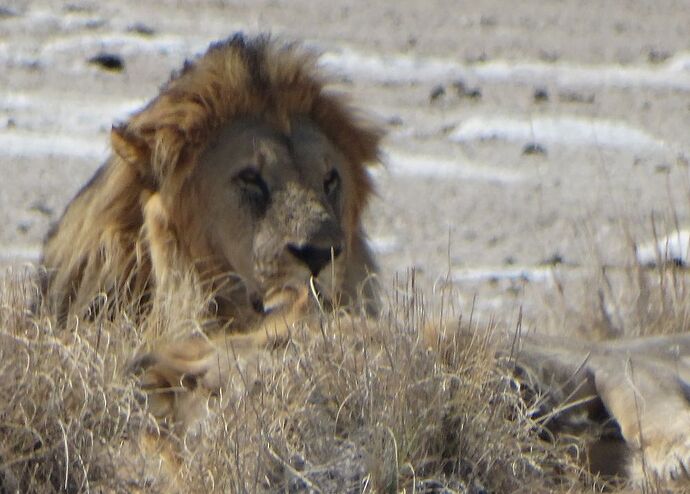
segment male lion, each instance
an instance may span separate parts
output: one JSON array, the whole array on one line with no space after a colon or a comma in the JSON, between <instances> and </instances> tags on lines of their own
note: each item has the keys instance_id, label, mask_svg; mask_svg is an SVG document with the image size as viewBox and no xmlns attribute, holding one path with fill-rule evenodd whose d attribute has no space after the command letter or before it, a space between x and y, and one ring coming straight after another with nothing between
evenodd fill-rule
<instances>
[{"instance_id":1,"label":"male lion","mask_svg":"<svg viewBox=\"0 0 690 494\"><path fill-rule=\"evenodd\" d=\"M362 285L375 268L359 222L372 188L366 165L378 160L381 131L356 118L341 98L324 90L324 82L315 72L315 58L292 45L281 45L265 37L251 39L238 35L213 45L197 61L189 63L166 84L155 99L110 133L113 154L75 198L45 242L42 262L45 267L44 294L49 307L63 320L69 313L79 314L115 303L147 305L169 295L186 276L209 297L208 310L217 323L237 330L249 328L266 313L290 300L313 276L319 293L331 303L347 305L356 300L371 309L377 304L371 284Z\"/></svg>"},{"instance_id":2,"label":"male lion","mask_svg":"<svg viewBox=\"0 0 690 494\"><path fill-rule=\"evenodd\" d=\"M212 45L204 55L175 74L157 97L123 124L112 128L113 155L76 196L44 244L43 302L59 319L118 307L133 308L141 321L154 309L195 294L204 301L203 316L223 339L229 330L233 353L220 351L217 339L192 338L164 345L137 360L136 367L148 369L141 381L145 388L184 388L189 379L210 392L222 388L240 358L252 358L269 344L287 335L288 323L303 314L311 293L331 306L358 305L371 311L376 310L376 289L366 281L376 268L362 231L361 216L372 188L365 166L378 160L381 131L356 118L340 98L328 91L315 69L315 58L292 45L281 45L264 36L252 39L239 35ZM613 418L631 458L630 473L638 482L687 476L690 465L690 364L690 338L686 336L592 345L525 339L520 352L498 352L499 356L508 354L523 377L536 376L537 388L552 397L550 414L557 417L565 411L605 409L604 419ZM176 401L174 393L160 393L148 403L155 415L184 422L189 402ZM444 339L433 333L429 341L441 345ZM620 455L602 460L610 464L621 460ZM673 422L664 425L664 417L672 415Z\"/></svg>"}]
</instances>

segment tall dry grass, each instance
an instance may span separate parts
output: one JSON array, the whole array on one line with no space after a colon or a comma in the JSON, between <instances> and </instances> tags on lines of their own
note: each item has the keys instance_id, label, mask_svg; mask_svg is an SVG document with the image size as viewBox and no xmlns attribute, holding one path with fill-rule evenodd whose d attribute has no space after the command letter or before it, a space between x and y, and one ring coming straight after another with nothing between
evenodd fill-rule
<instances>
[{"instance_id":1,"label":"tall dry grass","mask_svg":"<svg viewBox=\"0 0 690 494\"><path fill-rule=\"evenodd\" d=\"M627 249L623 256L614 263L604 261L604 255L596 249L591 249L583 257L590 260L589 264L579 268L585 273L576 284L555 275L555 283L543 298L544 316L537 321L541 330L588 340L599 340L681 333L690 331L690 279L688 275L689 260L669 259L661 239L672 235L679 230L674 222L664 228L654 226L654 242L657 246L656 263L647 266L639 261L637 253L639 244L627 228L622 228L621 235L626 241ZM672 233L668 235L657 233L658 228Z\"/></svg>"},{"instance_id":2,"label":"tall dry grass","mask_svg":"<svg viewBox=\"0 0 690 494\"><path fill-rule=\"evenodd\" d=\"M509 353L496 359L496 345L509 348L516 329L433 312L412 279L389 289L390 299L378 320L338 313L325 315L316 322L294 328L290 341L236 372L232 385L214 397L191 391L202 409L199 420L181 435L154 420L146 408L146 398L126 368L136 352L163 340L199 330L204 322L196 319L192 304L169 304L166 310L154 312L145 325L135 324L126 307L90 320L71 319L59 329L50 315L29 311L37 296L32 272L14 270L3 275L0 300L0 492L428 492L594 492L605 488L626 490L625 484L609 484L586 473L584 439L555 434L544 419L544 397L517 376ZM632 263L613 280L602 270L599 288L608 296L616 295L619 306L627 301L625 325L614 327L621 335L686 330L688 300L684 273L669 265L650 269ZM611 303L606 300L595 310L581 312L583 321L612 320ZM167 471L165 459L171 459L179 473Z\"/></svg>"},{"instance_id":3,"label":"tall dry grass","mask_svg":"<svg viewBox=\"0 0 690 494\"><path fill-rule=\"evenodd\" d=\"M494 359L494 344L499 328L455 322L444 328L443 346L438 350L425 334L433 324L420 295L411 286L393 287L394 299L379 321L342 314L327 315L311 325L295 328L291 342L255 361L255 368L238 370L237 385L203 401L201 419L180 437L160 427L146 411L146 399L126 369L136 349L147 345L151 326L160 329L161 321L147 322L148 329L136 326L125 310L91 321L73 319L58 330L49 314L36 316L28 311L36 293L31 273L8 272L2 282L0 313L0 376L0 484L5 492L323 492L567 492L597 486L579 467L575 442L544 439L544 430L530 414L531 406L518 389L510 367ZM171 474L160 461L165 455L144 444L170 445L180 474ZM190 332L202 325L188 319Z\"/></svg>"},{"instance_id":4,"label":"tall dry grass","mask_svg":"<svg viewBox=\"0 0 690 494\"><path fill-rule=\"evenodd\" d=\"M134 457L128 458L127 439L136 435L141 427L154 425L143 407L145 400L133 379L121 371L136 338L136 329L124 319L71 322L68 328L58 329L50 318L30 314L29 308L36 297L34 277L30 270L10 271L3 276L0 287L0 492L94 492L103 491L126 492L132 480L121 476L120 471L127 463L137 461Z\"/></svg>"}]
</instances>

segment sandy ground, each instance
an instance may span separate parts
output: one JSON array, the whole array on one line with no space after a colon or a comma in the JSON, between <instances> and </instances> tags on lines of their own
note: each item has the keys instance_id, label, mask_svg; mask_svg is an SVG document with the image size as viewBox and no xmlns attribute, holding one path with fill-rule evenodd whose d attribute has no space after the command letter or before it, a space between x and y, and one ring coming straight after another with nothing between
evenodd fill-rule
<instances>
[{"instance_id":1,"label":"sandy ground","mask_svg":"<svg viewBox=\"0 0 690 494\"><path fill-rule=\"evenodd\" d=\"M420 284L435 288L448 279L456 288L459 307L468 307L476 294L480 310L512 316L521 304L534 313L557 282L586 281L590 267L602 263L620 267L630 257L631 243L651 240L653 218L660 233L689 223L690 95L690 9L684 1L521 1L312 1L308 0L208 1L11 1L0 8L0 264L6 267L37 258L42 238L73 195L107 155L109 126L152 97L173 68L214 41L240 29L252 33L268 31L288 39L300 39L323 52L323 66L335 75L336 85L387 128L386 168L374 171L379 192L366 221L386 279L414 267ZM100 53L117 54L124 62L123 71L109 71L87 61Z\"/></svg>"}]
</instances>

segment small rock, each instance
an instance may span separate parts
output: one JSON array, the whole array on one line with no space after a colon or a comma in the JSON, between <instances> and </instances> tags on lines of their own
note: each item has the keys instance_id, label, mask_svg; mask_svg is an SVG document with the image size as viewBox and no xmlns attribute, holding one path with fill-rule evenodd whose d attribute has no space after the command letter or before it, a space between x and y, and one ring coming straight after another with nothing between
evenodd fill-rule
<instances>
[{"instance_id":1,"label":"small rock","mask_svg":"<svg viewBox=\"0 0 690 494\"><path fill-rule=\"evenodd\" d=\"M144 36L152 36L155 34L155 30L151 27L141 22L138 22L128 26L127 31L135 33Z\"/></svg>"},{"instance_id":2,"label":"small rock","mask_svg":"<svg viewBox=\"0 0 690 494\"><path fill-rule=\"evenodd\" d=\"M109 71L118 72L122 71L124 68L124 61L118 54L107 53L103 52L89 59L88 62Z\"/></svg>"},{"instance_id":3,"label":"small rock","mask_svg":"<svg viewBox=\"0 0 690 494\"><path fill-rule=\"evenodd\" d=\"M564 259L562 255L558 252L554 252L552 255L545 259L541 262L542 265L546 265L555 266L564 263Z\"/></svg>"},{"instance_id":4,"label":"small rock","mask_svg":"<svg viewBox=\"0 0 690 494\"><path fill-rule=\"evenodd\" d=\"M650 49L647 56L649 62L655 64L661 63L667 60L671 55L670 53L664 50Z\"/></svg>"},{"instance_id":5,"label":"small rock","mask_svg":"<svg viewBox=\"0 0 690 494\"><path fill-rule=\"evenodd\" d=\"M482 96L481 90L477 88L472 88L465 92L465 96L469 98L470 99L480 99Z\"/></svg>"},{"instance_id":6,"label":"small rock","mask_svg":"<svg viewBox=\"0 0 690 494\"><path fill-rule=\"evenodd\" d=\"M546 150L543 146L539 144L534 142L530 142L525 145L522 150L522 154L526 156L533 155L546 155Z\"/></svg>"},{"instance_id":7,"label":"small rock","mask_svg":"<svg viewBox=\"0 0 690 494\"><path fill-rule=\"evenodd\" d=\"M399 116L396 115L389 118L386 123L390 126L398 127L403 125L403 119Z\"/></svg>"},{"instance_id":8,"label":"small rock","mask_svg":"<svg viewBox=\"0 0 690 494\"><path fill-rule=\"evenodd\" d=\"M667 163L662 163L655 166L655 172L658 173L669 173L671 169L671 165Z\"/></svg>"},{"instance_id":9,"label":"small rock","mask_svg":"<svg viewBox=\"0 0 690 494\"><path fill-rule=\"evenodd\" d=\"M476 87L468 87L464 81L460 80L453 83L453 87L459 97L463 98L476 99L474 100L482 98L482 93L480 89Z\"/></svg>"},{"instance_id":10,"label":"small rock","mask_svg":"<svg viewBox=\"0 0 690 494\"><path fill-rule=\"evenodd\" d=\"M445 95L445 89L442 85L438 85L433 88L432 89L429 96L430 101L433 102Z\"/></svg>"},{"instance_id":11,"label":"small rock","mask_svg":"<svg viewBox=\"0 0 690 494\"><path fill-rule=\"evenodd\" d=\"M539 103L543 102L547 102L549 100L549 96L548 91L544 88L536 88L534 91L533 96L534 102Z\"/></svg>"},{"instance_id":12,"label":"small rock","mask_svg":"<svg viewBox=\"0 0 690 494\"><path fill-rule=\"evenodd\" d=\"M107 25L107 21L103 19L90 19L84 24L84 28L86 29L95 30Z\"/></svg>"},{"instance_id":13,"label":"small rock","mask_svg":"<svg viewBox=\"0 0 690 494\"><path fill-rule=\"evenodd\" d=\"M53 209L51 208L41 201L36 201L30 205L29 210L33 211L49 217L53 215Z\"/></svg>"}]
</instances>

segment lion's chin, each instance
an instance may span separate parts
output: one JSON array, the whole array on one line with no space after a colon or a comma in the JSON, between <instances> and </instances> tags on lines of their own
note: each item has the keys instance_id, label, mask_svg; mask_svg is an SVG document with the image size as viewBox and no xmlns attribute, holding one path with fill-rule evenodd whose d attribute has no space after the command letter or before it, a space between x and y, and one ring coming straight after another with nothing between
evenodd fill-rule
<instances>
[{"instance_id":1,"label":"lion's chin","mask_svg":"<svg viewBox=\"0 0 690 494\"><path fill-rule=\"evenodd\" d=\"M267 314L288 309L298 300L301 291L295 287L282 287L280 288L273 288L268 290L265 295L262 302L262 310L264 314Z\"/></svg>"},{"instance_id":2,"label":"lion's chin","mask_svg":"<svg viewBox=\"0 0 690 494\"><path fill-rule=\"evenodd\" d=\"M331 307L333 298L332 289L316 277L310 277L305 279L299 278L290 281L277 284L267 289L263 295L255 292L250 298L255 311L260 314L266 315L288 311L297 304L302 303L309 298L313 298L320 307Z\"/></svg>"}]
</instances>

